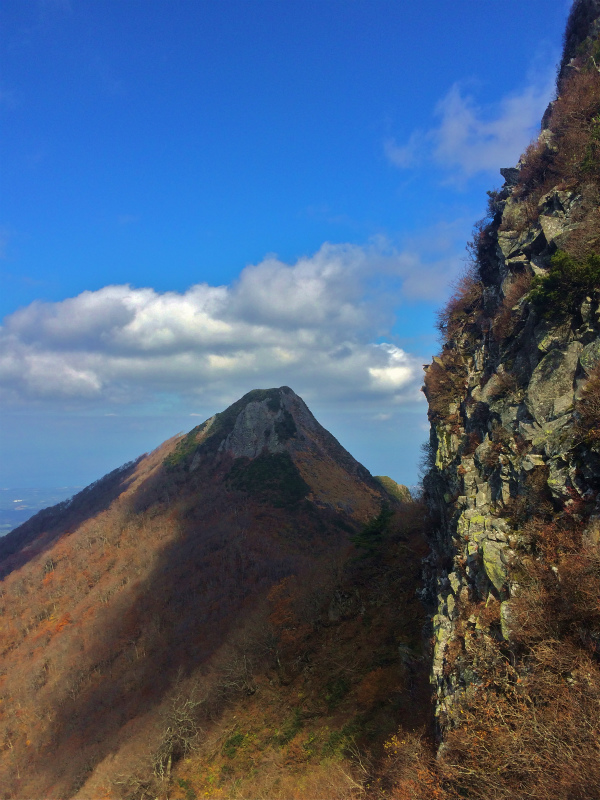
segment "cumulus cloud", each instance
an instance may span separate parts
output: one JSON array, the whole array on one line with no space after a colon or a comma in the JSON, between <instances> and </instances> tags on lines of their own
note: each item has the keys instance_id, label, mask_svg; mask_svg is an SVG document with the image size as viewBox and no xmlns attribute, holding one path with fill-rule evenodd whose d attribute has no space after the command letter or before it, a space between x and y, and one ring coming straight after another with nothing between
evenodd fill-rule
<instances>
[{"instance_id":1,"label":"cumulus cloud","mask_svg":"<svg viewBox=\"0 0 600 800\"><path fill-rule=\"evenodd\" d=\"M399 288L414 269L416 256L399 253L381 240L365 247L326 244L316 253L289 266L273 256L245 268L235 282L225 287L198 283L182 294L116 284L55 303L35 302L7 317L0 333L0 381L5 402L122 403L149 401L162 394L201 401L221 402L255 387L288 384L301 393L326 399L401 403L418 399L423 360L382 339L393 323ZM422 289L412 285L412 295L418 297ZM431 290L422 286L423 297Z\"/></svg>"},{"instance_id":2,"label":"cumulus cloud","mask_svg":"<svg viewBox=\"0 0 600 800\"><path fill-rule=\"evenodd\" d=\"M454 84L433 111L438 123L428 130L413 132L406 143L399 143L390 138L384 142L384 151L390 162L401 169L412 168L426 159L455 176L464 179L481 172L496 171L501 167L513 165L536 133L542 115L554 92L554 71L546 70L540 74L532 76L530 82L520 91L506 96L494 105L481 104L458 83Z\"/></svg>"}]
</instances>

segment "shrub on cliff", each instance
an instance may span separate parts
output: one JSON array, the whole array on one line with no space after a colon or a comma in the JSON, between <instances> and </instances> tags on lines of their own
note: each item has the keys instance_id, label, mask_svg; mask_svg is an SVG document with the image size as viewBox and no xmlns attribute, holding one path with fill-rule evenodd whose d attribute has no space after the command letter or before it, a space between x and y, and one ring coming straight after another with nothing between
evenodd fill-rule
<instances>
[{"instance_id":1,"label":"shrub on cliff","mask_svg":"<svg viewBox=\"0 0 600 800\"><path fill-rule=\"evenodd\" d=\"M452 722L445 734L444 743L435 758L425 739L402 729L385 744L389 759L382 772L394 789L380 797L390 796L399 800L526 800L589 800L600 798L600 725L598 715L600 696L600 668L598 662L600 567L598 547L576 553L570 552L559 559L558 573L546 565L532 562L530 574L525 575L519 596L510 600L511 646L485 631L481 615L490 613L487 607L462 628L461 660L463 676L470 676L465 690L456 693L451 711Z\"/></svg>"},{"instance_id":2,"label":"shrub on cliff","mask_svg":"<svg viewBox=\"0 0 600 800\"><path fill-rule=\"evenodd\" d=\"M492 332L496 341L501 341L507 338L513 334L519 320L519 314L512 311L521 298L530 290L532 279L528 273L520 273L514 277L513 283L507 288L502 302L494 318L492 326Z\"/></svg>"},{"instance_id":3,"label":"shrub on cliff","mask_svg":"<svg viewBox=\"0 0 600 800\"><path fill-rule=\"evenodd\" d=\"M600 51L600 40L587 39L580 48L574 63L560 80L559 95L549 108L546 119L544 136L529 146L522 158L518 181L512 192L512 198L518 202L501 227L505 229L523 231L536 221L539 213L538 204L545 194L556 188L568 192L576 201L570 212L570 221L575 224L563 241L563 246L571 255L583 257L598 246L598 211L600 188L600 75L597 58Z\"/></svg>"},{"instance_id":4,"label":"shrub on cliff","mask_svg":"<svg viewBox=\"0 0 600 800\"><path fill-rule=\"evenodd\" d=\"M438 314L437 327L446 343L451 341L464 330L465 326L474 321L474 317L480 308L483 290L483 285L475 268L471 268L458 280L454 287L454 291L446 305Z\"/></svg>"},{"instance_id":5,"label":"shrub on cliff","mask_svg":"<svg viewBox=\"0 0 600 800\"><path fill-rule=\"evenodd\" d=\"M589 51L580 55L573 71L561 84L559 96L551 107L547 126L553 137L550 143L543 139L530 145L525 154L516 191L517 196L524 197L533 193L539 197L561 181L578 182L584 180L597 179L600 174L599 143L600 75L593 61L593 53L598 45L590 42Z\"/></svg>"},{"instance_id":6,"label":"shrub on cliff","mask_svg":"<svg viewBox=\"0 0 600 800\"><path fill-rule=\"evenodd\" d=\"M600 290L600 256L594 253L590 254L582 261L577 261L564 251L558 251L552 258L550 269L546 275L537 276L533 279L530 297L532 303L541 313L546 318L551 318L562 313L572 313L585 297Z\"/></svg>"},{"instance_id":7,"label":"shrub on cliff","mask_svg":"<svg viewBox=\"0 0 600 800\"><path fill-rule=\"evenodd\" d=\"M457 351L448 349L444 353L442 358L436 358L426 371L423 390L428 402L428 417L431 422L440 421L453 423L455 415L449 413L449 405L460 402L464 394L466 383L466 369Z\"/></svg>"}]
</instances>

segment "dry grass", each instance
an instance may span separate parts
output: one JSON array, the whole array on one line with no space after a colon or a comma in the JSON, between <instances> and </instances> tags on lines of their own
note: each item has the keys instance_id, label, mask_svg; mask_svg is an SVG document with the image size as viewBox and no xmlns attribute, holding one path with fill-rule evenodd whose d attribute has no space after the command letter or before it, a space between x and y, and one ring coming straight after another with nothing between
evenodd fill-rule
<instances>
[{"instance_id":1,"label":"dry grass","mask_svg":"<svg viewBox=\"0 0 600 800\"><path fill-rule=\"evenodd\" d=\"M446 305L438 314L437 326L442 335L445 342L454 341L463 331L465 327L473 322L473 316L480 307L483 289L483 285L475 268L471 268L465 272L461 278L455 284L453 293Z\"/></svg>"},{"instance_id":2,"label":"dry grass","mask_svg":"<svg viewBox=\"0 0 600 800\"><path fill-rule=\"evenodd\" d=\"M467 372L461 358L455 350L445 350L442 359L436 360L427 368L424 381L424 392L429 404L428 415L430 421L449 421L449 406L462 400L465 393Z\"/></svg>"},{"instance_id":3,"label":"dry grass","mask_svg":"<svg viewBox=\"0 0 600 800\"><path fill-rule=\"evenodd\" d=\"M492 331L494 338L498 341L504 341L513 334L519 319L519 314L513 309L519 301L530 290L532 277L525 273L519 273L507 289L501 304L492 322Z\"/></svg>"},{"instance_id":4,"label":"dry grass","mask_svg":"<svg viewBox=\"0 0 600 800\"><path fill-rule=\"evenodd\" d=\"M594 444L600 441L600 365L598 365L591 372L582 388L578 399L575 406L576 416L577 421L576 426L577 433L589 444Z\"/></svg>"},{"instance_id":5,"label":"dry grass","mask_svg":"<svg viewBox=\"0 0 600 800\"><path fill-rule=\"evenodd\" d=\"M489 384L489 396L491 400L496 400L508 395L512 395L518 390L518 384L515 376L509 372L499 372L492 377Z\"/></svg>"},{"instance_id":6,"label":"dry grass","mask_svg":"<svg viewBox=\"0 0 600 800\"><path fill-rule=\"evenodd\" d=\"M596 800L600 795L600 720L597 711L600 700L600 667L598 663L598 631L600 627L600 553L590 550L562 556L557 572L532 561L518 598L510 601L511 644L499 641L493 630L498 624L498 604L463 610L464 614L476 614L479 625L458 623L452 660L472 677L465 690L457 694L441 750L435 759L430 741L401 729L387 744L389 762L381 772L376 798L457 800L468 797L477 800L548 800Z\"/></svg>"},{"instance_id":7,"label":"dry grass","mask_svg":"<svg viewBox=\"0 0 600 800\"><path fill-rule=\"evenodd\" d=\"M525 152L518 184L513 191L513 198L520 202L511 219L506 218L503 227L523 231L537 219L539 199L553 188L577 192L580 198L579 207L573 212L572 221L577 225L562 245L569 254L576 258L584 258L598 243L598 186L600 179L600 75L584 54L579 60L577 68L562 82L560 95L553 105L548 124L553 138L550 144L542 140L532 143Z\"/></svg>"}]
</instances>

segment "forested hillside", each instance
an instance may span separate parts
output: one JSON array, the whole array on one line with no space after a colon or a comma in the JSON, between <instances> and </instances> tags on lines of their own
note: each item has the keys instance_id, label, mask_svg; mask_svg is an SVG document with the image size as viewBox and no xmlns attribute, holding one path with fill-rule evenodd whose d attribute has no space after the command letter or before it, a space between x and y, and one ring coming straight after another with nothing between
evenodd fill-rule
<instances>
[{"instance_id":1,"label":"forested hillside","mask_svg":"<svg viewBox=\"0 0 600 800\"><path fill-rule=\"evenodd\" d=\"M331 798L363 780L345 748L363 752L365 741L378 753L403 716L412 717L415 696L425 709L426 670L421 651L422 612L414 594L424 548L418 504L398 502L317 423L300 398L286 388L251 392L221 414L97 482L71 500L37 515L2 541L1 781L6 797L100 797L191 796L198 791L226 797L242 779L276 797L292 796L293 787L331 781Z\"/></svg>"}]
</instances>

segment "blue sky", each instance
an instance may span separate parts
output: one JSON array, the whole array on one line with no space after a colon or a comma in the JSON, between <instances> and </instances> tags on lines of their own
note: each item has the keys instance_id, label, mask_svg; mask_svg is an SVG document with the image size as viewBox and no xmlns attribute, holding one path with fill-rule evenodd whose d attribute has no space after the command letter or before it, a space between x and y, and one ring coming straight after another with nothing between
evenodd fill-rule
<instances>
[{"instance_id":1,"label":"blue sky","mask_svg":"<svg viewBox=\"0 0 600 800\"><path fill-rule=\"evenodd\" d=\"M462 0L458 2L359 0L5 0L0 11L3 45L0 68L1 160L0 234L2 427L0 485L13 486L83 485L219 410L252 388L288 384L304 397L315 414L370 471L414 484L419 444L427 437L421 366L436 352L435 313L461 268L472 224L483 215L487 190L500 186L499 167L513 165L536 131L551 94L569 3L565 0Z\"/></svg>"}]
</instances>

